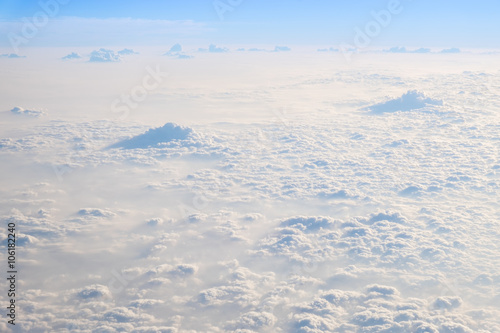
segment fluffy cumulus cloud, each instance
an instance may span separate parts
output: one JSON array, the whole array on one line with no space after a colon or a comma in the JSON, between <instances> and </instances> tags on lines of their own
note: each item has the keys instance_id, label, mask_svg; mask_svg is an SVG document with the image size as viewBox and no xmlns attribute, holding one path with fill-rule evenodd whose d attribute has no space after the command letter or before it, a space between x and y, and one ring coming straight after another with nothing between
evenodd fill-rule
<instances>
[{"instance_id":1,"label":"fluffy cumulus cloud","mask_svg":"<svg viewBox=\"0 0 500 333\"><path fill-rule=\"evenodd\" d=\"M169 51L164 54L166 56L167 56L180 59L189 59L193 57L189 55L188 55L183 52L182 46L178 43L172 46Z\"/></svg>"},{"instance_id":2,"label":"fluffy cumulus cloud","mask_svg":"<svg viewBox=\"0 0 500 333\"><path fill-rule=\"evenodd\" d=\"M411 50L409 50L405 47L392 47L392 48L385 50L384 51L384 52L397 53L430 53L431 51L430 49L426 48L422 48Z\"/></svg>"},{"instance_id":3,"label":"fluffy cumulus cloud","mask_svg":"<svg viewBox=\"0 0 500 333\"><path fill-rule=\"evenodd\" d=\"M458 48L450 48L448 49L444 49L440 52L443 53L459 53L462 51Z\"/></svg>"},{"instance_id":4,"label":"fluffy cumulus cloud","mask_svg":"<svg viewBox=\"0 0 500 333\"><path fill-rule=\"evenodd\" d=\"M287 46L275 46L275 47L274 51L277 52L281 52L292 51L290 50L292 49Z\"/></svg>"},{"instance_id":5,"label":"fluffy cumulus cloud","mask_svg":"<svg viewBox=\"0 0 500 333\"><path fill-rule=\"evenodd\" d=\"M97 299L110 296L110 293L107 287L102 285L93 285L84 288L80 290L76 294L78 298L85 300L92 299Z\"/></svg>"},{"instance_id":6,"label":"fluffy cumulus cloud","mask_svg":"<svg viewBox=\"0 0 500 333\"><path fill-rule=\"evenodd\" d=\"M176 140L188 140L192 135L192 129L186 127L182 127L172 123L168 123L161 127L150 129L145 133L123 140L112 145L108 148L120 148L129 149L144 148L155 147Z\"/></svg>"},{"instance_id":7,"label":"fluffy cumulus cloud","mask_svg":"<svg viewBox=\"0 0 500 333\"><path fill-rule=\"evenodd\" d=\"M120 55L111 50L103 48L100 48L100 49L92 51L90 55L89 62L117 62L121 60Z\"/></svg>"},{"instance_id":8,"label":"fluffy cumulus cloud","mask_svg":"<svg viewBox=\"0 0 500 333\"><path fill-rule=\"evenodd\" d=\"M338 52L339 50L338 48L328 47L330 48L325 48L317 49L318 52Z\"/></svg>"},{"instance_id":9,"label":"fluffy cumulus cloud","mask_svg":"<svg viewBox=\"0 0 500 333\"><path fill-rule=\"evenodd\" d=\"M139 54L139 53L134 51L133 49L129 49L125 48L126 49L123 49L117 52L120 55L130 55Z\"/></svg>"},{"instance_id":10,"label":"fluffy cumulus cloud","mask_svg":"<svg viewBox=\"0 0 500 333\"><path fill-rule=\"evenodd\" d=\"M46 114L46 112L41 110L33 109L25 109L21 107L17 106L10 110L10 112L16 115L21 115L31 117L40 117Z\"/></svg>"},{"instance_id":11,"label":"fluffy cumulus cloud","mask_svg":"<svg viewBox=\"0 0 500 333\"><path fill-rule=\"evenodd\" d=\"M75 52L73 52L61 58L64 60L79 59L80 59L83 57L79 54Z\"/></svg>"},{"instance_id":12,"label":"fluffy cumulus cloud","mask_svg":"<svg viewBox=\"0 0 500 333\"><path fill-rule=\"evenodd\" d=\"M440 100L436 99L428 98L422 93L416 90L411 90L402 95L401 97L384 102L373 105L367 108L374 113L379 114L388 112L405 111L411 111L420 109L424 108L428 106L439 106L444 103Z\"/></svg>"},{"instance_id":13,"label":"fluffy cumulus cloud","mask_svg":"<svg viewBox=\"0 0 500 333\"><path fill-rule=\"evenodd\" d=\"M224 53L229 52L229 49L225 47L220 47L214 44L210 44L208 48L200 48L199 47L198 52L202 52L219 53Z\"/></svg>"},{"instance_id":14,"label":"fluffy cumulus cloud","mask_svg":"<svg viewBox=\"0 0 500 333\"><path fill-rule=\"evenodd\" d=\"M90 54L89 62L118 62L122 60L122 56L137 54L139 54L131 49L124 49L116 52L112 50L103 48L100 48L100 49L92 51Z\"/></svg>"},{"instance_id":15,"label":"fluffy cumulus cloud","mask_svg":"<svg viewBox=\"0 0 500 333\"><path fill-rule=\"evenodd\" d=\"M18 58L23 58L26 56L21 56L16 53L12 53L8 54L0 54L0 58L9 58L13 59Z\"/></svg>"}]
</instances>

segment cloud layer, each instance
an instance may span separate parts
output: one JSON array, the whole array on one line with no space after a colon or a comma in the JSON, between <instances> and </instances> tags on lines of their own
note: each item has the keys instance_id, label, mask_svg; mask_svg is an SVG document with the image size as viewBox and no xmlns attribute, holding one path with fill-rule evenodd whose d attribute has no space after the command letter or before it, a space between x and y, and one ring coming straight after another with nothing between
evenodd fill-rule
<instances>
[{"instance_id":1,"label":"cloud layer","mask_svg":"<svg viewBox=\"0 0 500 333\"><path fill-rule=\"evenodd\" d=\"M494 332L500 330L498 231L499 170L495 75L481 72L405 75L392 69L392 62L387 70L348 68L325 74L323 63L313 72L275 71L284 77L263 87L261 81L234 87L236 80L219 89L197 90L190 76L185 89L181 79L155 95L164 107L174 105L172 96L203 100L202 113L219 100L233 99L238 106L256 112L255 102L264 100L269 111L263 121L198 123L192 121L173 124L170 113L158 113L148 122L102 120L102 115L91 120L39 119L31 121L3 112L9 126L23 131L5 131L0 140L1 171L0 214L1 222L17 224L21 271L25 277L19 299L23 306L18 331L121 332ZM191 69L202 55L189 62L160 58ZM360 109L366 105L378 106L384 112L374 115ZM399 97L378 103L382 90ZM290 109L277 111L272 108L287 101ZM339 98L331 95L346 86ZM0 259L6 262L6 251L0 251ZM81 64L65 61L67 68ZM235 112L232 104L223 111ZM9 330L2 320L0 330ZM258 55L276 57L275 52ZM489 89L482 84L492 81Z\"/></svg>"}]
</instances>

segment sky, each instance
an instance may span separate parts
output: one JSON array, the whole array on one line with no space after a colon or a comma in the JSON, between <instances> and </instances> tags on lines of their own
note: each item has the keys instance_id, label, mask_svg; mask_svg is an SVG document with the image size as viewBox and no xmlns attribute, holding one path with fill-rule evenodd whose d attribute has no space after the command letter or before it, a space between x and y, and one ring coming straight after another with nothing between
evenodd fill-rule
<instances>
[{"instance_id":1,"label":"sky","mask_svg":"<svg viewBox=\"0 0 500 333\"><path fill-rule=\"evenodd\" d=\"M0 279L0 332L142 333L373 332L474 333L500 332L500 99L499 1L376 0L372 1L292 0L204 0L150 1L0 0L0 266L11 262L9 226L16 224L16 296L9 296L10 279ZM16 326L6 317L13 300L16 305Z\"/></svg>"},{"instance_id":2,"label":"sky","mask_svg":"<svg viewBox=\"0 0 500 333\"><path fill-rule=\"evenodd\" d=\"M370 47L406 46L415 47L498 48L496 32L500 30L500 23L497 18L500 7L500 2L491 0L471 1L389 0L353 1L300 0L280 1L247 0L131 1L69 1L58 0L56 10L53 5L43 6L52 3L56 0L31 1L20 1L8 0L0 2L0 46L9 46L9 33L21 35L26 24L43 16L44 8L51 20L42 23L36 37L30 42L29 46L82 46L147 45L156 46L176 40L191 44L221 43L230 45L259 44L319 45L334 46L343 43L353 45L357 34L368 33ZM381 15L382 25L376 21L376 14ZM390 17L382 15L389 11Z\"/></svg>"}]
</instances>

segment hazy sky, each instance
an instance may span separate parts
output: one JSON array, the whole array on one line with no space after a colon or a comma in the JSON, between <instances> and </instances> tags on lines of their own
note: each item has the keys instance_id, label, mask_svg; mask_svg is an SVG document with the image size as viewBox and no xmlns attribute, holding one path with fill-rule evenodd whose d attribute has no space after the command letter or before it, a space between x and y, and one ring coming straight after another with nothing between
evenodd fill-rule
<instances>
[{"instance_id":1,"label":"hazy sky","mask_svg":"<svg viewBox=\"0 0 500 333\"><path fill-rule=\"evenodd\" d=\"M39 19L40 29L28 46L66 46L161 45L177 41L189 44L261 44L318 45L333 46L343 43L352 44L359 30L365 32L371 27L370 46L377 47L397 46L422 47L497 48L498 44L500 2L492 0L464 1L398 0L347 1L305 0L274 1L264 0L242 0L126 1L120 0L100 1L96 0L78 1L58 0L57 9L52 5L45 11L50 17L48 23L43 22L43 8L38 1L2 0L0 4L0 46L9 46L9 33L21 36L27 23ZM382 25L376 22L373 13L379 13L394 7L393 12ZM40 3L53 3L57 0L42 0Z\"/></svg>"}]
</instances>

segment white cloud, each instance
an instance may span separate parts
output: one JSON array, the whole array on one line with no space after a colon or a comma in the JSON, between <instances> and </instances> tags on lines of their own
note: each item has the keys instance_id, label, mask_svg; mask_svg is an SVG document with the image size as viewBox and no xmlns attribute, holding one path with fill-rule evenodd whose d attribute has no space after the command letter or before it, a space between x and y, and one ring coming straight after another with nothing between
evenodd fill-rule
<instances>
[{"instance_id":1,"label":"white cloud","mask_svg":"<svg viewBox=\"0 0 500 333\"><path fill-rule=\"evenodd\" d=\"M73 52L61 58L64 60L77 59L81 59L82 57L81 55L75 52Z\"/></svg>"},{"instance_id":2,"label":"white cloud","mask_svg":"<svg viewBox=\"0 0 500 333\"><path fill-rule=\"evenodd\" d=\"M286 46L275 46L274 52L280 52L291 51L291 48L290 48Z\"/></svg>"},{"instance_id":3,"label":"white cloud","mask_svg":"<svg viewBox=\"0 0 500 333\"><path fill-rule=\"evenodd\" d=\"M0 54L0 58L9 58L13 59L18 58L25 58L25 56L19 56L19 55L15 53L11 53L9 54Z\"/></svg>"},{"instance_id":4,"label":"white cloud","mask_svg":"<svg viewBox=\"0 0 500 333\"><path fill-rule=\"evenodd\" d=\"M261 88L263 79L241 83L231 76L244 70L229 62L210 62L211 55L200 55L188 63L159 56L156 60L176 64L176 80L155 95L163 107L151 117L123 122L102 120L103 115L85 114L89 121L69 119L61 112L56 120L30 122L5 112L2 117L0 214L3 224L16 223L23 260L23 315L19 331L172 332L272 331L419 332L499 332L497 241L498 158L495 154L498 138L495 109L495 96L491 90L476 91L476 106L469 108L463 104L489 75L476 73L409 75L391 67L361 70L349 68L324 73L325 63L318 62L317 72L297 68L295 60L286 71L277 63L269 76L286 74L286 79L272 81L269 88ZM374 105L381 89L395 94L421 86L447 102L436 112L424 112L437 106L427 104L427 97L417 94L415 99L427 105L416 112L390 112L375 117L357 109L365 100ZM198 116L212 107L232 116L248 103L250 112L265 114L263 120L221 122L212 112L210 122L191 120L189 127L161 126L176 116L172 110L189 110L180 99L204 102ZM83 66L87 72L98 68L103 81L127 67L124 62L118 66ZM53 61L67 72L52 76L63 83L69 69L81 68L82 63ZM114 143L128 143L141 137L135 149L105 149ZM266 111L287 101L291 106L288 112L274 113ZM202 69L221 73L222 80L214 83ZM247 64L257 65L247 53L237 53ZM188 68L197 74L180 78ZM5 241L8 230L1 230L0 240ZM260 53L257 57L277 57L270 53ZM0 252L0 260L6 261L6 252ZM0 331L9 328L0 322Z\"/></svg>"},{"instance_id":5,"label":"white cloud","mask_svg":"<svg viewBox=\"0 0 500 333\"><path fill-rule=\"evenodd\" d=\"M208 48L208 49L203 48L199 48L198 51L201 52L219 53L222 53L229 52L229 49L225 47L219 47L214 44L210 44Z\"/></svg>"},{"instance_id":6,"label":"white cloud","mask_svg":"<svg viewBox=\"0 0 500 333\"><path fill-rule=\"evenodd\" d=\"M109 297L110 295L109 289L105 286L96 284L85 288L79 291L78 290L77 296L80 298L85 300L90 299L96 299L105 297Z\"/></svg>"},{"instance_id":7,"label":"white cloud","mask_svg":"<svg viewBox=\"0 0 500 333\"><path fill-rule=\"evenodd\" d=\"M172 57L180 59L189 59L194 57L189 55L188 55L182 52L182 47L181 45L177 43L172 46L169 51L164 54L166 56Z\"/></svg>"},{"instance_id":8,"label":"white cloud","mask_svg":"<svg viewBox=\"0 0 500 333\"><path fill-rule=\"evenodd\" d=\"M115 216L116 214L108 210L96 208L84 208L79 210L77 214L80 216L87 217L98 217L109 218Z\"/></svg>"},{"instance_id":9,"label":"white cloud","mask_svg":"<svg viewBox=\"0 0 500 333\"><path fill-rule=\"evenodd\" d=\"M89 58L89 62L119 62L122 60L122 56L127 56L137 54L134 50L125 48L116 52L110 49L100 48L100 49L92 51ZM77 58L80 56L74 53L73 53L63 58L64 59L68 59Z\"/></svg>"},{"instance_id":10,"label":"white cloud","mask_svg":"<svg viewBox=\"0 0 500 333\"><path fill-rule=\"evenodd\" d=\"M130 55L139 54L139 53L134 51L133 49L129 49L125 48L126 49L123 49L117 52L120 55Z\"/></svg>"},{"instance_id":11,"label":"white cloud","mask_svg":"<svg viewBox=\"0 0 500 333\"><path fill-rule=\"evenodd\" d=\"M95 50L91 52L89 60L89 62L117 62L121 61L121 59L120 55L111 50L103 48L98 49L100 50Z\"/></svg>"},{"instance_id":12,"label":"white cloud","mask_svg":"<svg viewBox=\"0 0 500 333\"><path fill-rule=\"evenodd\" d=\"M384 52L397 53L430 53L431 51L430 49L426 48L422 48L411 50L406 49L406 47L392 47L392 48L385 50L384 51Z\"/></svg>"},{"instance_id":13,"label":"white cloud","mask_svg":"<svg viewBox=\"0 0 500 333\"><path fill-rule=\"evenodd\" d=\"M127 139L121 141L110 146L109 148L114 148L135 149L139 148L144 149L151 147L157 147L175 140L186 140L190 138L192 131L190 128L182 127L172 123L166 123L164 126L148 130L146 133Z\"/></svg>"},{"instance_id":14,"label":"white cloud","mask_svg":"<svg viewBox=\"0 0 500 333\"><path fill-rule=\"evenodd\" d=\"M461 51L460 49L456 48L451 48L447 49L444 49L440 52L443 53L460 53Z\"/></svg>"},{"instance_id":15,"label":"white cloud","mask_svg":"<svg viewBox=\"0 0 500 333\"><path fill-rule=\"evenodd\" d=\"M428 106L439 106L444 103L440 100L425 97L424 94L415 90L411 90L402 95L400 98L393 99L383 103L375 104L367 108L366 108L374 113L379 114L390 112L403 111L411 111L420 109L424 108Z\"/></svg>"},{"instance_id":16,"label":"white cloud","mask_svg":"<svg viewBox=\"0 0 500 333\"><path fill-rule=\"evenodd\" d=\"M47 114L47 113L41 110L31 109L25 109L21 107L13 107L15 108L11 109L11 112L17 115L22 115L32 117L40 117Z\"/></svg>"}]
</instances>

